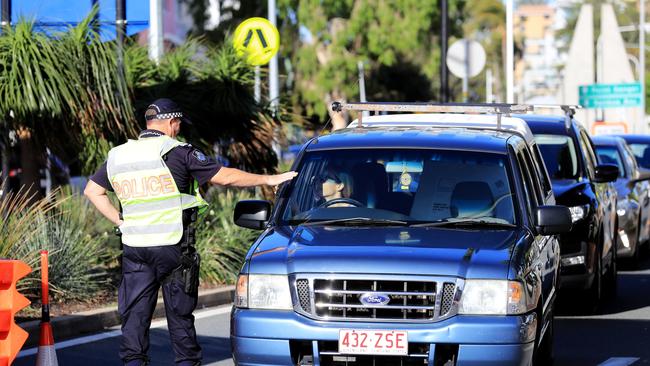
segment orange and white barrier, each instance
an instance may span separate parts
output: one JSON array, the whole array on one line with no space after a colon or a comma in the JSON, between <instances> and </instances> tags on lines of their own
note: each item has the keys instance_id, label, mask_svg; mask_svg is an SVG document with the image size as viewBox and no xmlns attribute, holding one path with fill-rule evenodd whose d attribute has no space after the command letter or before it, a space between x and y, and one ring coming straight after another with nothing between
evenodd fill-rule
<instances>
[{"instance_id":1,"label":"orange and white barrier","mask_svg":"<svg viewBox=\"0 0 650 366\"><path fill-rule=\"evenodd\" d=\"M50 321L49 304L49 298L48 251L44 250L41 253L41 271L42 303L42 319L40 325L40 335L37 358L36 362L36 366L58 366L58 362L55 349L52 329Z\"/></svg>"},{"instance_id":2,"label":"orange and white barrier","mask_svg":"<svg viewBox=\"0 0 650 366\"><path fill-rule=\"evenodd\" d=\"M16 260L0 260L0 366L4 366L11 365L16 356L22 347L28 336L27 332L19 327L14 321L15 315L19 310L29 305L30 301L22 295L16 291L16 282L31 272L31 268L23 262Z\"/></svg>"}]
</instances>

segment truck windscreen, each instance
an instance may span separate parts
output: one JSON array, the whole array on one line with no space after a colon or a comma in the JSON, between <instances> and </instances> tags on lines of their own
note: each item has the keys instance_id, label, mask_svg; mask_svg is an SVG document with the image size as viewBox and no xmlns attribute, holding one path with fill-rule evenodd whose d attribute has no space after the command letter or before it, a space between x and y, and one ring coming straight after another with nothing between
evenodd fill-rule
<instances>
[{"instance_id":1,"label":"truck windscreen","mask_svg":"<svg viewBox=\"0 0 650 366\"><path fill-rule=\"evenodd\" d=\"M371 224L398 220L410 224L475 219L497 224L515 224L515 215L507 156L492 153L450 150L406 149L352 149L344 150L313 151L305 154L298 168L299 174L284 195L286 199L282 209L281 221L286 224L359 218Z\"/></svg>"}]
</instances>

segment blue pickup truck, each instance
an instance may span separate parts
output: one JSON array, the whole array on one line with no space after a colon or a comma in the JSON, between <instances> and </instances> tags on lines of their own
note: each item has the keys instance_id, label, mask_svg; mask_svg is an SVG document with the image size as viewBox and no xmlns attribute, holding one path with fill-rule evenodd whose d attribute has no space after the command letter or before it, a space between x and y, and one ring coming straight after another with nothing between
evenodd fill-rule
<instances>
[{"instance_id":1,"label":"blue pickup truck","mask_svg":"<svg viewBox=\"0 0 650 366\"><path fill-rule=\"evenodd\" d=\"M300 175L281 189L273 211L269 201L240 201L235 209L235 222L241 226L264 230L249 252L238 279L231 321L232 355L237 365L545 365L552 362L553 312L558 279L560 256L557 235L571 229L571 216L567 207L556 206L550 182L531 132L522 120L501 115L511 105L469 109L483 114L438 113L382 115L366 117L343 130L310 140L302 149L293 167ZM398 105L401 111L464 111L444 105ZM348 104L348 109L396 110L394 104Z\"/></svg>"}]
</instances>

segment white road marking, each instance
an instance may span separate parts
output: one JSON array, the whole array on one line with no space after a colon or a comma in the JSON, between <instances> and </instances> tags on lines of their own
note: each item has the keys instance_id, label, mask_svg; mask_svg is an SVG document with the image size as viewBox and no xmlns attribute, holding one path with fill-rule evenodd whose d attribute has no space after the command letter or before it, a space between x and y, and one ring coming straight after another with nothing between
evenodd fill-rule
<instances>
[{"instance_id":1,"label":"white road marking","mask_svg":"<svg viewBox=\"0 0 650 366\"><path fill-rule=\"evenodd\" d=\"M598 365L599 366L626 366L631 365L637 361L639 360L639 358L633 357L613 357Z\"/></svg>"},{"instance_id":2,"label":"white road marking","mask_svg":"<svg viewBox=\"0 0 650 366\"><path fill-rule=\"evenodd\" d=\"M98 341L109 338L116 337L121 335L121 330L116 330L82 337L81 337L60 342L55 342L55 349L57 350L65 348ZM197 320L217 315L225 314L231 312L231 305L225 305L213 309L198 311L195 314L195 319ZM38 347L28 349L24 350L19 353L16 358L24 357L34 355L38 352ZM165 318L151 322L151 328L163 328L168 324Z\"/></svg>"}]
</instances>

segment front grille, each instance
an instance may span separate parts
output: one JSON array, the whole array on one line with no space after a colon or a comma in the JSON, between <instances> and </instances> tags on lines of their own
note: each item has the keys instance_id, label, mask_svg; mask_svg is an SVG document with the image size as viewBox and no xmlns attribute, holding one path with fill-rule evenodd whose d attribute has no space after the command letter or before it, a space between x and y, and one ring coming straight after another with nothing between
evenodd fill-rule
<instances>
[{"instance_id":1,"label":"front grille","mask_svg":"<svg viewBox=\"0 0 650 366\"><path fill-rule=\"evenodd\" d=\"M447 314L451 310L453 303L455 294L456 286L454 283L444 283L442 297L440 314L443 316Z\"/></svg>"},{"instance_id":2,"label":"front grille","mask_svg":"<svg viewBox=\"0 0 650 366\"><path fill-rule=\"evenodd\" d=\"M306 310L311 308L311 301L310 296L309 281L305 279L301 279L296 281L296 288L301 308Z\"/></svg>"},{"instance_id":3,"label":"front grille","mask_svg":"<svg viewBox=\"0 0 650 366\"><path fill-rule=\"evenodd\" d=\"M457 303L457 287L455 278L425 278L413 276L406 278L391 276L352 276L319 278L318 276L308 276L296 275L293 281L297 303L296 310L305 315L321 320L335 320L339 319L369 321L436 321L456 314Z\"/></svg>"}]
</instances>

